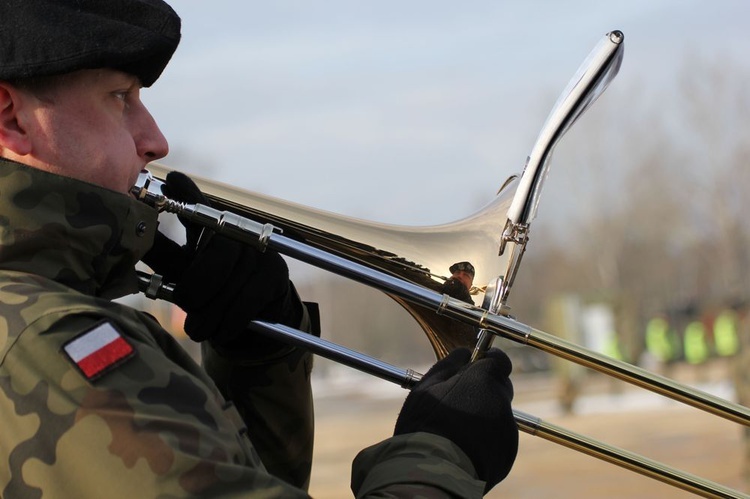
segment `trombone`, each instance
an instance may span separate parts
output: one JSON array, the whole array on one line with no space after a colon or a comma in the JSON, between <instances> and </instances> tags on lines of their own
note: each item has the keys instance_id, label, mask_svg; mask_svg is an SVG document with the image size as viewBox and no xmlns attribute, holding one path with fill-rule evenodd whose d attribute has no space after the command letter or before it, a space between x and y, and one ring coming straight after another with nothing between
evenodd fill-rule
<instances>
[{"instance_id":1,"label":"trombone","mask_svg":"<svg viewBox=\"0 0 750 499\"><path fill-rule=\"evenodd\" d=\"M194 179L212 205L179 203L162 195L162 179L169 169L153 163L140 176L132 195L162 212L172 213L261 250L268 249L383 291L399 303L415 318L427 335L438 358L463 345L474 348L474 358L480 357L497 335L539 349L743 425L750 426L749 409L584 348L517 321L507 315L507 299L524 252L553 149L560 138L607 87L617 73L623 56L624 35L614 30L603 37L578 70L551 111L530 154L520 178L511 177L500 190L496 199L478 212L462 220L441 226L413 228L367 223L254 194L198 177ZM744 494L557 427L517 410L516 419L519 429L706 497L748 497ZM280 325L254 321L251 327L361 370L410 388L421 376L410 370L404 371L371 358ZM475 270L474 281L488 284L481 286L470 285L472 303L443 292L447 277L444 269L460 261L470 261ZM148 297L169 299L172 287L157 276L140 275L141 288Z\"/></svg>"}]
</instances>

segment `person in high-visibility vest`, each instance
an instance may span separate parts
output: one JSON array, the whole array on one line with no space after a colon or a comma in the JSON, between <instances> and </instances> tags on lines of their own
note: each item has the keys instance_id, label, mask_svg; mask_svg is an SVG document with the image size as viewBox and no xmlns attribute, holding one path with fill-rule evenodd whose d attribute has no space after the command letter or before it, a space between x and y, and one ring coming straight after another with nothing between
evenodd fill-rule
<instances>
[{"instance_id":1,"label":"person in high-visibility vest","mask_svg":"<svg viewBox=\"0 0 750 499\"><path fill-rule=\"evenodd\" d=\"M684 353L686 361L691 364L699 364L707 360L709 353L709 349L705 327L700 320L693 320L686 326L684 334Z\"/></svg>"},{"instance_id":2,"label":"person in high-visibility vest","mask_svg":"<svg viewBox=\"0 0 750 499\"><path fill-rule=\"evenodd\" d=\"M647 351L655 358L664 364L674 360L676 356L678 346L676 337L667 320L664 316L659 315L649 320L646 326L645 338Z\"/></svg>"},{"instance_id":3,"label":"person in high-visibility vest","mask_svg":"<svg viewBox=\"0 0 750 499\"><path fill-rule=\"evenodd\" d=\"M736 355L739 349L739 340L737 330L737 315L732 309L725 309L716 318L713 329L714 333L714 347L718 356L727 357Z\"/></svg>"}]
</instances>

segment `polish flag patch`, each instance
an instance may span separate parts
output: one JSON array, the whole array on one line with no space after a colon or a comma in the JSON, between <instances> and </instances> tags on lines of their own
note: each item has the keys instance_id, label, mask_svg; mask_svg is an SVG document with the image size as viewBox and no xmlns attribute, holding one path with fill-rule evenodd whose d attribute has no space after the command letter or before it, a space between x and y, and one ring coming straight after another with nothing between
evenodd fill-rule
<instances>
[{"instance_id":1,"label":"polish flag patch","mask_svg":"<svg viewBox=\"0 0 750 499\"><path fill-rule=\"evenodd\" d=\"M64 351L70 359L89 381L95 379L110 371L135 355L135 351L113 324L107 321L102 321L91 329L84 332L63 346Z\"/></svg>"}]
</instances>

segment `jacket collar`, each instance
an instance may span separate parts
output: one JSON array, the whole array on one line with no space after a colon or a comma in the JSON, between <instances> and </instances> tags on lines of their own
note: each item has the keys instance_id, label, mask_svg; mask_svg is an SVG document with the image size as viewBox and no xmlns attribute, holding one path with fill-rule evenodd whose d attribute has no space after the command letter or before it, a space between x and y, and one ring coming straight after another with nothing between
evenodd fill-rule
<instances>
[{"instance_id":1,"label":"jacket collar","mask_svg":"<svg viewBox=\"0 0 750 499\"><path fill-rule=\"evenodd\" d=\"M81 181L43 171L0 158L0 269L21 271L43 276L90 295L114 298L137 292L135 265L152 245L157 226L157 211L129 196Z\"/></svg>"}]
</instances>

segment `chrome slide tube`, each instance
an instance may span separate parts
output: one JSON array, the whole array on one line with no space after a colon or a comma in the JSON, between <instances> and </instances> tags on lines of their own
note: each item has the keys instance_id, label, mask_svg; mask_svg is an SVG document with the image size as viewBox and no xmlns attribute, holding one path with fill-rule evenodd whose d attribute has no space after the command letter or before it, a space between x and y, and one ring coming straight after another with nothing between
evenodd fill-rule
<instances>
[{"instance_id":1,"label":"chrome slide tube","mask_svg":"<svg viewBox=\"0 0 750 499\"><path fill-rule=\"evenodd\" d=\"M484 309L368 267L284 236L267 224L262 224L230 212L220 211L204 205L175 202L149 189L147 185L133 187L133 195L161 210L176 214L234 239L263 249L268 248L290 257L382 291L450 318L493 333L519 343L525 344L683 403L746 426L750 426L750 409L704 392L681 384L638 367L587 349L504 316L492 314Z\"/></svg>"},{"instance_id":2,"label":"chrome slide tube","mask_svg":"<svg viewBox=\"0 0 750 499\"><path fill-rule=\"evenodd\" d=\"M747 498L747 495L714 482L680 470L675 469L645 457L580 434L550 423L522 411L514 410L514 417L520 431L550 441L612 464L698 495L709 498ZM408 389L414 386L423 375L410 369L402 369L361 353L281 324L262 321L253 321L250 326L252 330L283 342L307 349L316 354Z\"/></svg>"}]
</instances>

